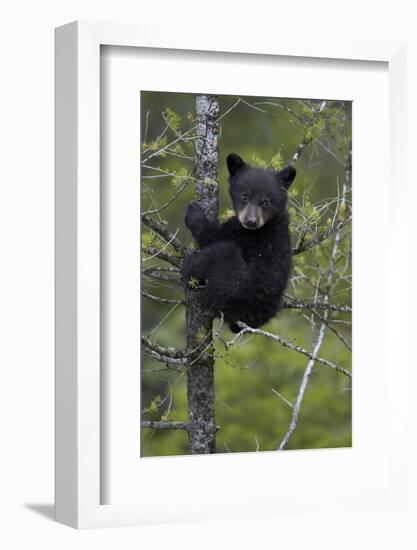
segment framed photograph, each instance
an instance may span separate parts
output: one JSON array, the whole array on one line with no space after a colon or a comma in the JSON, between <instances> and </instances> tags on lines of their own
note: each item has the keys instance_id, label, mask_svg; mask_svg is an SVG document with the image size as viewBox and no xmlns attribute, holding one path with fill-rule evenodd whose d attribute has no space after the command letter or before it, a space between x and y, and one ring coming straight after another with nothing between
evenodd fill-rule
<instances>
[{"instance_id":1,"label":"framed photograph","mask_svg":"<svg viewBox=\"0 0 417 550\"><path fill-rule=\"evenodd\" d=\"M331 509L353 510L401 506L405 500L404 407L398 407L406 388L405 300L398 299L406 280L404 254L385 219L403 229L405 221L397 207L403 173L405 44L385 41L325 43L261 36L251 45L240 32L196 33L181 37L172 30L119 24L76 22L56 29L56 520L77 528L164 522L268 516Z\"/></svg>"}]
</instances>

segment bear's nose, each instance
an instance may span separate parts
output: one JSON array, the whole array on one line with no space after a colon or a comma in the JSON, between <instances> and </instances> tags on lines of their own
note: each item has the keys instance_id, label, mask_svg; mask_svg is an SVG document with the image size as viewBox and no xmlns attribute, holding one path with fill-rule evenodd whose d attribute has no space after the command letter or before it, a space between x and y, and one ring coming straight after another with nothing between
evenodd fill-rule
<instances>
[{"instance_id":1,"label":"bear's nose","mask_svg":"<svg viewBox=\"0 0 417 550\"><path fill-rule=\"evenodd\" d=\"M245 220L245 225L249 228L256 228L257 226L257 219L255 218L249 218Z\"/></svg>"}]
</instances>

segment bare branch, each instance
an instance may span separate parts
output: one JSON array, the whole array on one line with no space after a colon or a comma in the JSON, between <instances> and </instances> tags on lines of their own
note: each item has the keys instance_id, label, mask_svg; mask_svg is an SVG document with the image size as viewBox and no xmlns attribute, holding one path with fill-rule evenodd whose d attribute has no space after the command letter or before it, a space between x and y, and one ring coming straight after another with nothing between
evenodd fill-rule
<instances>
[{"instance_id":1,"label":"bare branch","mask_svg":"<svg viewBox=\"0 0 417 550\"><path fill-rule=\"evenodd\" d=\"M149 272L151 273L155 271L171 273L175 273L179 274L180 273L180 269L172 266L173 267L157 265L151 265L153 266L146 267L142 267L141 271L142 271L143 275Z\"/></svg>"},{"instance_id":2,"label":"bare branch","mask_svg":"<svg viewBox=\"0 0 417 550\"><path fill-rule=\"evenodd\" d=\"M176 309L178 307L179 303L174 304L159 322L154 326L152 330L147 336L148 338L158 331L158 330L163 324L171 315Z\"/></svg>"},{"instance_id":3,"label":"bare branch","mask_svg":"<svg viewBox=\"0 0 417 550\"><path fill-rule=\"evenodd\" d=\"M320 327L319 334L315 344L309 361L305 370L300 388L298 392L296 401L293 407L293 411L289 428L279 446L278 450L283 450L287 445L297 426L301 407L308 382L316 359L316 355L321 347L324 337L326 324L322 323Z\"/></svg>"},{"instance_id":4,"label":"bare branch","mask_svg":"<svg viewBox=\"0 0 417 550\"><path fill-rule=\"evenodd\" d=\"M180 135L175 139L163 147L149 155L149 156L142 160L142 165L149 161L151 159L158 156L165 151L170 148L174 145L179 141L183 140L185 136L195 130L195 126Z\"/></svg>"},{"instance_id":5,"label":"bare branch","mask_svg":"<svg viewBox=\"0 0 417 550\"><path fill-rule=\"evenodd\" d=\"M294 406L291 402L286 399L282 394L275 389L273 388L271 388L271 391L276 395L286 404L291 408L295 407Z\"/></svg>"},{"instance_id":6,"label":"bare branch","mask_svg":"<svg viewBox=\"0 0 417 550\"><path fill-rule=\"evenodd\" d=\"M181 262L179 258L168 253L161 249L151 246L148 247L142 246L142 252L149 254L149 257L143 259L143 261L149 261L149 260L157 257L162 260L166 261L175 267L180 268L181 266Z\"/></svg>"},{"instance_id":7,"label":"bare branch","mask_svg":"<svg viewBox=\"0 0 417 550\"><path fill-rule=\"evenodd\" d=\"M241 101L241 99L239 97L236 102L226 111L220 116L218 117L217 122L218 122L230 113L234 108L238 106L238 105Z\"/></svg>"},{"instance_id":8,"label":"bare branch","mask_svg":"<svg viewBox=\"0 0 417 550\"><path fill-rule=\"evenodd\" d=\"M178 300L165 298L153 295L145 291L142 291L142 296L143 296L154 301L170 304L185 304L185 300Z\"/></svg>"},{"instance_id":9,"label":"bare branch","mask_svg":"<svg viewBox=\"0 0 417 550\"><path fill-rule=\"evenodd\" d=\"M155 429L168 430L172 429L177 430L184 430L188 431L188 423L179 421L141 421L141 428ZM220 426L216 426L215 429L217 432L220 428Z\"/></svg>"},{"instance_id":10,"label":"bare branch","mask_svg":"<svg viewBox=\"0 0 417 550\"><path fill-rule=\"evenodd\" d=\"M176 250L182 254L185 252L185 248L181 241L172 233L168 229L165 225L153 219L147 214L142 214L141 218L143 223L150 228L157 234L167 242Z\"/></svg>"},{"instance_id":11,"label":"bare branch","mask_svg":"<svg viewBox=\"0 0 417 550\"><path fill-rule=\"evenodd\" d=\"M326 329L328 325L330 310L325 310L322 321L316 341L314 345L312 355L306 367L294 406L290 425L285 435L278 448L279 451L284 450L297 426L300 411L306 389L311 375L315 360L323 342ZM323 298L325 303L328 303L334 271L341 235L339 227L335 234L333 248L327 272L327 284L325 289ZM345 192L347 188L350 177L350 158L348 158L345 168L345 178L343 186L343 193L340 205L338 203L335 216L339 213L339 206L343 206L345 202ZM350 377L353 376L349 372Z\"/></svg>"},{"instance_id":12,"label":"bare branch","mask_svg":"<svg viewBox=\"0 0 417 550\"><path fill-rule=\"evenodd\" d=\"M168 201L161 206L157 208L151 209L148 210L143 213L142 216L147 216L151 214L155 214L160 212L174 202L177 198L187 186L189 181L185 181L178 189ZM191 179L191 176L183 176L186 180ZM175 177L175 174L172 176ZM154 177L158 177L160 176L156 176Z\"/></svg>"},{"instance_id":13,"label":"bare branch","mask_svg":"<svg viewBox=\"0 0 417 550\"><path fill-rule=\"evenodd\" d=\"M185 353L174 348L170 347L164 347L157 344L151 341L145 337L141 338L142 345L144 349L143 351L154 358L161 362L174 364L181 365L185 365L186 361L185 357Z\"/></svg>"},{"instance_id":14,"label":"bare branch","mask_svg":"<svg viewBox=\"0 0 417 550\"><path fill-rule=\"evenodd\" d=\"M352 347L351 346L346 340L342 334L332 326L325 316L320 315L318 312L313 309L313 313L324 323L325 323L327 327L332 333L336 335L336 337L351 351L352 351Z\"/></svg>"},{"instance_id":15,"label":"bare branch","mask_svg":"<svg viewBox=\"0 0 417 550\"><path fill-rule=\"evenodd\" d=\"M304 150L306 146L312 142L312 139L310 139L304 138L297 148L297 149L293 155L291 162L291 164L295 164L296 160L297 162L299 158Z\"/></svg>"},{"instance_id":16,"label":"bare branch","mask_svg":"<svg viewBox=\"0 0 417 550\"><path fill-rule=\"evenodd\" d=\"M341 221L329 229L319 234L314 236L310 241L292 250L294 256L295 255L304 252L310 249L316 245L320 243L335 233L339 231L343 227L352 221L352 216L350 216L345 220Z\"/></svg>"},{"instance_id":17,"label":"bare branch","mask_svg":"<svg viewBox=\"0 0 417 550\"><path fill-rule=\"evenodd\" d=\"M168 363L178 365L185 365L186 362L185 359L176 359L168 356L164 356L155 351L150 349L145 346L143 348L143 352L153 358L160 362L164 363Z\"/></svg>"},{"instance_id":18,"label":"bare branch","mask_svg":"<svg viewBox=\"0 0 417 550\"><path fill-rule=\"evenodd\" d=\"M350 372L337 364L322 358L315 356L310 352L286 340L280 336L261 329L255 329L241 322L237 323L242 329L231 341L227 343L228 347L231 347L242 334L249 333L258 334L272 339L278 342L284 347L286 347L304 355L316 362L342 373L351 378L352 376Z\"/></svg>"},{"instance_id":19,"label":"bare branch","mask_svg":"<svg viewBox=\"0 0 417 550\"><path fill-rule=\"evenodd\" d=\"M141 421L141 428L155 429L166 430L172 429L177 430L188 430L188 425L186 422L172 421Z\"/></svg>"},{"instance_id":20,"label":"bare branch","mask_svg":"<svg viewBox=\"0 0 417 550\"><path fill-rule=\"evenodd\" d=\"M174 275L167 274L163 273L158 270L147 270L143 271L143 275L152 280L158 285L159 282L160 286L164 286L167 288L171 288L175 290L183 289L183 286L179 278Z\"/></svg>"},{"instance_id":21,"label":"bare branch","mask_svg":"<svg viewBox=\"0 0 417 550\"><path fill-rule=\"evenodd\" d=\"M321 309L344 313L351 313L353 309L349 306L341 306L322 302L318 302L308 303L298 300L289 299L292 301L287 301L283 303L283 308L294 309L307 309L312 310L317 309Z\"/></svg>"},{"instance_id":22,"label":"bare branch","mask_svg":"<svg viewBox=\"0 0 417 550\"><path fill-rule=\"evenodd\" d=\"M292 117L302 124L305 127L309 127L310 123L305 120L299 115L290 108L283 101L280 103L266 102L262 102L254 103L254 105L272 105L284 110L289 113ZM317 143L335 160L341 165L344 166L344 162L326 145L323 141L316 137L314 140Z\"/></svg>"}]
</instances>

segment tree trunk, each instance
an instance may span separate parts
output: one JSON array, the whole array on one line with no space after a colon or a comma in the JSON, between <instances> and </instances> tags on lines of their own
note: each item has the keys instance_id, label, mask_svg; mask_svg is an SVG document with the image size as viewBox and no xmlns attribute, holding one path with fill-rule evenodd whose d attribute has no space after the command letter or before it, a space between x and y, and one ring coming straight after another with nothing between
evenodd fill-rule
<instances>
[{"instance_id":1,"label":"tree trunk","mask_svg":"<svg viewBox=\"0 0 417 550\"><path fill-rule=\"evenodd\" d=\"M216 432L214 390L214 367L212 337L212 329L213 317L212 313L201 306L198 290L187 289L186 297L187 349L192 351L187 366L188 431L190 454L201 454L216 453ZM217 219L218 211L218 187L217 183L218 143L218 125L219 105L217 97L202 95L196 97L196 147L195 162L196 184L196 200L204 210L207 217L212 220Z\"/></svg>"}]
</instances>

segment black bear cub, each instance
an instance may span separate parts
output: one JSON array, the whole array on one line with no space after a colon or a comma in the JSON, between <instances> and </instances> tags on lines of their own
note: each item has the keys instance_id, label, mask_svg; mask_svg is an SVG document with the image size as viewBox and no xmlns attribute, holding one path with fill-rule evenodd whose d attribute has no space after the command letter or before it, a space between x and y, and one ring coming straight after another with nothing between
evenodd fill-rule
<instances>
[{"instance_id":1,"label":"black bear cub","mask_svg":"<svg viewBox=\"0 0 417 550\"><path fill-rule=\"evenodd\" d=\"M236 215L223 224L208 220L197 203L189 203L184 221L201 249L186 254L182 271L182 279L190 288L197 287L203 303L218 315L222 312L232 331L239 332L239 320L254 328L264 324L274 316L280 308L282 296L288 280L291 266L291 247L289 233L289 218L287 210L287 191L296 174L295 168L291 165L279 171L254 167L244 162L238 155L233 153L227 157L231 199Z\"/></svg>"}]
</instances>

